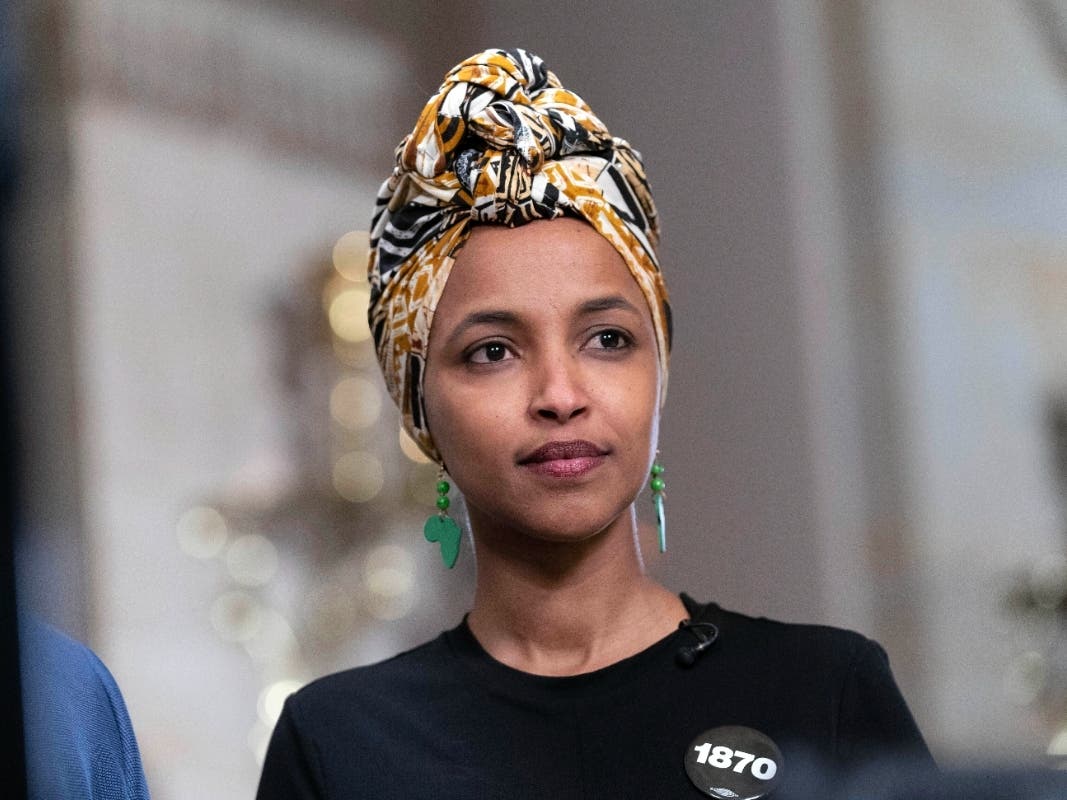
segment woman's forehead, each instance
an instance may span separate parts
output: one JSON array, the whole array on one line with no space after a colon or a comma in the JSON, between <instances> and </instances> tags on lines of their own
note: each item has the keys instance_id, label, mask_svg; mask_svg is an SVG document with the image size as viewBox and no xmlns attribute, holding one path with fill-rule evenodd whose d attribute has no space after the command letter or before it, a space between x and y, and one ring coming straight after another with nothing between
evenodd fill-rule
<instances>
[{"instance_id":1,"label":"woman's forehead","mask_svg":"<svg viewBox=\"0 0 1067 800\"><path fill-rule=\"evenodd\" d=\"M555 299L619 295L632 299L635 304L644 304L640 290L622 258L612 245L591 226L580 220L564 218L556 220L534 222L520 227L482 226L474 228L468 240L458 253L442 298L442 304L452 299L464 306L497 297L511 299L516 302L549 302Z\"/></svg>"}]
</instances>

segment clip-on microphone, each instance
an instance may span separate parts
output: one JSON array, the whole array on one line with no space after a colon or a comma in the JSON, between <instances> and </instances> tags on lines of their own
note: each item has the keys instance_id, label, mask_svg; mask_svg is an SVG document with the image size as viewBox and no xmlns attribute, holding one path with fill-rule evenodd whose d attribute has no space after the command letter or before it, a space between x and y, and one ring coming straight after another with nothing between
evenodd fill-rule
<instances>
[{"instance_id":1,"label":"clip-on microphone","mask_svg":"<svg viewBox=\"0 0 1067 800\"><path fill-rule=\"evenodd\" d=\"M700 655L714 644L719 635L718 628L711 622L694 622L690 620L684 620L679 623L679 628L687 630L695 636L698 640L696 644L681 647L676 654L676 660L679 665L687 668L693 666Z\"/></svg>"}]
</instances>

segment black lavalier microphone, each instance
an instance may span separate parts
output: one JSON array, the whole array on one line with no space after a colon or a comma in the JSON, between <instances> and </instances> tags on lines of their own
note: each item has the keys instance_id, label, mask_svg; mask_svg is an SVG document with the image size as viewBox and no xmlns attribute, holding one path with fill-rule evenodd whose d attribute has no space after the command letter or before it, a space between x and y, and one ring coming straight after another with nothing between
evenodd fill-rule
<instances>
[{"instance_id":1,"label":"black lavalier microphone","mask_svg":"<svg viewBox=\"0 0 1067 800\"><path fill-rule=\"evenodd\" d=\"M694 622L690 620L683 620L679 625L679 629L684 629L693 634L697 640L696 644L681 647L676 654L676 660L679 665L687 668L693 666L700 655L714 644L719 635L719 629L711 622Z\"/></svg>"}]
</instances>

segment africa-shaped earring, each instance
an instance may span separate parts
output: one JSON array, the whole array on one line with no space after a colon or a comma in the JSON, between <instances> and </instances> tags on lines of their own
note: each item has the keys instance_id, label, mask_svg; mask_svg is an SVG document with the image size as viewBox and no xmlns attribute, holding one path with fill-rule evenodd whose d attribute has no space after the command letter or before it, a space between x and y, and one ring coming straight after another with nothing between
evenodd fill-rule
<instances>
[{"instance_id":1,"label":"africa-shaped earring","mask_svg":"<svg viewBox=\"0 0 1067 800\"><path fill-rule=\"evenodd\" d=\"M438 496L436 502L438 513L428 518L424 526L424 535L428 542L439 542L443 562L448 569L453 568L457 560L461 537L461 531L458 525L447 513L450 503L449 497L450 485L444 478L444 469L439 471L436 489Z\"/></svg>"},{"instance_id":2,"label":"africa-shaped earring","mask_svg":"<svg viewBox=\"0 0 1067 800\"><path fill-rule=\"evenodd\" d=\"M652 498L656 516L659 550L662 553L666 551L666 522L664 506L664 496L665 482L661 477L665 469L660 463L652 463L650 486L652 493Z\"/></svg>"}]
</instances>

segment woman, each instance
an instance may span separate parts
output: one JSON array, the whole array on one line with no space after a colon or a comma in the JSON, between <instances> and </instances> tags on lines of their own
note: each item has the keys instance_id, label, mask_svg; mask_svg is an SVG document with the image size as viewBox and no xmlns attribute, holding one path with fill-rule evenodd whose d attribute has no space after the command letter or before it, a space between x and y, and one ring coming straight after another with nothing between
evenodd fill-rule
<instances>
[{"instance_id":1,"label":"woman","mask_svg":"<svg viewBox=\"0 0 1067 800\"><path fill-rule=\"evenodd\" d=\"M752 619L673 594L643 574L633 504L650 475L654 498L663 496L662 469L654 461L671 337L669 304L656 258L657 218L638 154L606 128L534 55L518 50L481 53L454 68L397 152L397 167L379 196L372 237L370 320L386 382L414 439L442 466L464 495L478 566L474 606L461 624L431 642L383 663L323 678L289 698L271 743L258 792L261 798L431 798L755 797L809 790L804 764L817 763L837 778L884 756L907 753L929 764L929 754L888 670L884 651L856 633ZM459 549L459 528L447 514L449 482L440 482L439 509L424 531L451 566Z\"/></svg>"}]
</instances>

